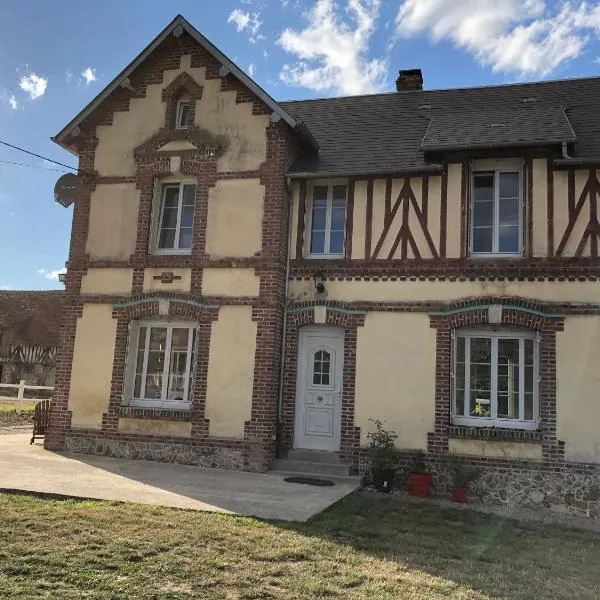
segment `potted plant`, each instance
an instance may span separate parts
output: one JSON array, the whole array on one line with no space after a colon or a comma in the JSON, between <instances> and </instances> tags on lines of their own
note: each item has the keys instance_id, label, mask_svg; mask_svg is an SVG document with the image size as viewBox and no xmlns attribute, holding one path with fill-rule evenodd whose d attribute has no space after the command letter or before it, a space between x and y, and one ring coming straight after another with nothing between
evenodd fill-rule
<instances>
[{"instance_id":1,"label":"potted plant","mask_svg":"<svg viewBox=\"0 0 600 600\"><path fill-rule=\"evenodd\" d=\"M409 466L409 487L412 496L421 497L425 498L429 496L433 481L432 473L428 471L425 453L420 449L414 456L410 465Z\"/></svg>"},{"instance_id":2,"label":"potted plant","mask_svg":"<svg viewBox=\"0 0 600 600\"><path fill-rule=\"evenodd\" d=\"M481 473L479 468L469 465L458 459L455 458L449 461L449 469L452 480L451 498L453 502L467 503L467 493L469 485L475 481L480 477Z\"/></svg>"},{"instance_id":3,"label":"potted plant","mask_svg":"<svg viewBox=\"0 0 600 600\"><path fill-rule=\"evenodd\" d=\"M397 454L394 442L398 435L393 431L384 429L382 420L369 419L375 424L375 431L368 433L367 437L369 440L369 449L371 458L372 476L375 489L384 493L388 493L392 491L394 475L396 470L396 460Z\"/></svg>"}]
</instances>

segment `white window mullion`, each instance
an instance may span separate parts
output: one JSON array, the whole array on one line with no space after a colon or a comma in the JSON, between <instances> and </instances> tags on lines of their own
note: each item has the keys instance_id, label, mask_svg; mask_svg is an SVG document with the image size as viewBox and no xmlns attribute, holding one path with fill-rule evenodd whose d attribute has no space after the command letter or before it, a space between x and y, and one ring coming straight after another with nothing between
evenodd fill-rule
<instances>
[{"instance_id":1,"label":"white window mullion","mask_svg":"<svg viewBox=\"0 0 600 600\"><path fill-rule=\"evenodd\" d=\"M146 389L147 369L149 354L149 347L152 327L146 327L145 332L146 338L144 342L144 358L142 374L142 381L140 391L140 398L146 398Z\"/></svg>"},{"instance_id":2,"label":"white window mullion","mask_svg":"<svg viewBox=\"0 0 600 600\"><path fill-rule=\"evenodd\" d=\"M183 395L184 401L189 402L190 398L188 397L189 389L189 385L191 365L191 360L193 344L194 336L194 329L188 329L188 340L186 362L185 374L184 379L184 393Z\"/></svg>"},{"instance_id":3,"label":"white window mullion","mask_svg":"<svg viewBox=\"0 0 600 600\"><path fill-rule=\"evenodd\" d=\"M499 210L499 190L500 172L496 171L494 174L494 188L493 195L494 199L493 222L493 243L492 247L493 253L497 254L499 251L499 223L500 219Z\"/></svg>"},{"instance_id":4,"label":"white window mullion","mask_svg":"<svg viewBox=\"0 0 600 600\"><path fill-rule=\"evenodd\" d=\"M331 225L332 213L332 207L333 185L329 184L328 188L327 199L326 217L325 230L325 242L324 244L325 254L330 254Z\"/></svg>"},{"instance_id":5,"label":"white window mullion","mask_svg":"<svg viewBox=\"0 0 600 600\"><path fill-rule=\"evenodd\" d=\"M163 372L163 377L161 393L161 402L164 402L168 400L168 393L170 381L169 382L170 377L169 373L170 369L171 343L172 345L172 333L173 327L168 326L166 330L165 355L164 359Z\"/></svg>"},{"instance_id":6,"label":"white window mullion","mask_svg":"<svg viewBox=\"0 0 600 600\"><path fill-rule=\"evenodd\" d=\"M520 337L519 342L519 383L518 387L519 391L519 420L524 422L525 416L525 407L524 409L525 400L525 339Z\"/></svg>"},{"instance_id":7,"label":"white window mullion","mask_svg":"<svg viewBox=\"0 0 600 600\"><path fill-rule=\"evenodd\" d=\"M471 394L470 385L470 373L471 359L470 336L465 336L465 376L464 405L463 414L469 417L471 416L470 407L470 398Z\"/></svg>"},{"instance_id":8,"label":"white window mullion","mask_svg":"<svg viewBox=\"0 0 600 600\"><path fill-rule=\"evenodd\" d=\"M181 222L183 210L183 192L184 186L182 182L179 185L177 219L175 237L174 245L175 249L179 249L180 245Z\"/></svg>"},{"instance_id":9,"label":"white window mullion","mask_svg":"<svg viewBox=\"0 0 600 600\"><path fill-rule=\"evenodd\" d=\"M498 400L497 396L498 374L498 338L492 336L490 345L491 349L491 356L490 373L491 377L490 388L490 416L493 421L497 420L498 416Z\"/></svg>"}]
</instances>

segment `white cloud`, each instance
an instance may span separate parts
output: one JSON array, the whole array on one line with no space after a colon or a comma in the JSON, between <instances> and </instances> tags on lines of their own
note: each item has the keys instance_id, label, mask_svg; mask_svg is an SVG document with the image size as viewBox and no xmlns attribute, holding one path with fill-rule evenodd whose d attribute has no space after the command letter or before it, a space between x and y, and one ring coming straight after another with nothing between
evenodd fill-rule
<instances>
[{"instance_id":1,"label":"white cloud","mask_svg":"<svg viewBox=\"0 0 600 600\"><path fill-rule=\"evenodd\" d=\"M251 13L243 11L239 9L234 9L230 14L227 20L228 23L235 23L237 32L247 31L250 34L249 41L253 43L260 40L264 40L266 38L259 32L262 25L259 13Z\"/></svg>"},{"instance_id":2,"label":"white cloud","mask_svg":"<svg viewBox=\"0 0 600 600\"><path fill-rule=\"evenodd\" d=\"M97 80L96 73L95 69L92 68L88 66L81 74L82 77L86 84L90 85L89 84Z\"/></svg>"},{"instance_id":3,"label":"white cloud","mask_svg":"<svg viewBox=\"0 0 600 600\"><path fill-rule=\"evenodd\" d=\"M20 81L19 86L22 90L30 94L30 98L33 100L43 96L47 88L48 81L46 78L38 76L37 74L32 72L32 73L23 76Z\"/></svg>"},{"instance_id":4,"label":"white cloud","mask_svg":"<svg viewBox=\"0 0 600 600\"><path fill-rule=\"evenodd\" d=\"M284 65L279 77L286 83L301 86L318 91L331 91L344 94L360 94L378 91L383 88L387 71L387 60L377 58L368 60L369 43L375 29L380 7L380 0L347 0L345 10L348 20L344 20L338 13L338 8L333 0L317 0L312 9L303 16L308 22L306 29L298 31L287 27L281 35L277 43L286 51L297 56L299 62Z\"/></svg>"},{"instance_id":5,"label":"white cloud","mask_svg":"<svg viewBox=\"0 0 600 600\"><path fill-rule=\"evenodd\" d=\"M63 268L49 271L45 269L40 269L36 272L44 277L49 280L58 280L60 274L66 273L66 269L64 266Z\"/></svg>"},{"instance_id":6,"label":"white cloud","mask_svg":"<svg viewBox=\"0 0 600 600\"><path fill-rule=\"evenodd\" d=\"M17 110L18 108L18 104L14 95L15 94L11 95L8 102L13 110Z\"/></svg>"},{"instance_id":7,"label":"white cloud","mask_svg":"<svg viewBox=\"0 0 600 600\"><path fill-rule=\"evenodd\" d=\"M71 70L67 70L65 74L65 76L67 83L70 83L73 77L73 73Z\"/></svg>"},{"instance_id":8,"label":"white cloud","mask_svg":"<svg viewBox=\"0 0 600 600\"><path fill-rule=\"evenodd\" d=\"M255 71L255 66L252 62L248 67L248 74L251 76L249 77L254 77Z\"/></svg>"},{"instance_id":9,"label":"white cloud","mask_svg":"<svg viewBox=\"0 0 600 600\"><path fill-rule=\"evenodd\" d=\"M546 75L562 64L579 56L586 45L592 32L600 33L600 5L590 5L585 2L564 2L552 11L543 0L420 0L402 0L396 19L397 34L405 38L426 34L435 42L446 40L474 55L481 65L491 66L494 71L516 72L522 75Z\"/></svg>"}]
</instances>

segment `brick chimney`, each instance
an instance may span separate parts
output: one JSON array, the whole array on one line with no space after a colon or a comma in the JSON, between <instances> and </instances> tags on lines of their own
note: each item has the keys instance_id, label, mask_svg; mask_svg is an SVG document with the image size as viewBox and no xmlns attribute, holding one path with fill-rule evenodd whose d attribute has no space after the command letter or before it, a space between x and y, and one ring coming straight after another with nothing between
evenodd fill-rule
<instances>
[{"instance_id":1,"label":"brick chimney","mask_svg":"<svg viewBox=\"0 0 600 600\"><path fill-rule=\"evenodd\" d=\"M399 75L396 81L396 88L398 92L403 91L418 91L423 89L423 79L421 69L411 69L409 70L400 70Z\"/></svg>"}]
</instances>

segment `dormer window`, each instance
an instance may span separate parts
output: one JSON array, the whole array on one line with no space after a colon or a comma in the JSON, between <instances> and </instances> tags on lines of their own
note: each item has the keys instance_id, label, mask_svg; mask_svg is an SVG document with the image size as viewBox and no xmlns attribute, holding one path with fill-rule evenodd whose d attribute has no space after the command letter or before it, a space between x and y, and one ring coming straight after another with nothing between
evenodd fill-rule
<instances>
[{"instance_id":1,"label":"dormer window","mask_svg":"<svg viewBox=\"0 0 600 600\"><path fill-rule=\"evenodd\" d=\"M189 99L182 99L177 103L176 122L176 129L185 129L189 127L191 119L192 107L191 103Z\"/></svg>"},{"instance_id":2,"label":"dormer window","mask_svg":"<svg viewBox=\"0 0 600 600\"><path fill-rule=\"evenodd\" d=\"M514 161L480 161L474 164L473 168L471 201L470 256L520 256L522 252L522 186L520 166Z\"/></svg>"}]
</instances>

